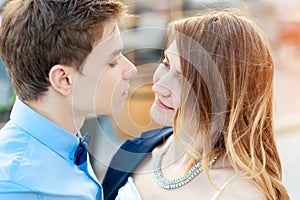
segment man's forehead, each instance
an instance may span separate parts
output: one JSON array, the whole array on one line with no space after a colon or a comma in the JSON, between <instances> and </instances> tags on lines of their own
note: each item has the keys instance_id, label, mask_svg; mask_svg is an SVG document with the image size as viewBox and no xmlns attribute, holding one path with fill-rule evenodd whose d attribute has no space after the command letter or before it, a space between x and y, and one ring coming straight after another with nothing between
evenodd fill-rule
<instances>
[{"instance_id":1,"label":"man's forehead","mask_svg":"<svg viewBox=\"0 0 300 200\"><path fill-rule=\"evenodd\" d=\"M119 32L118 26L111 26L114 24L112 23L107 27L106 32L102 35L104 36L93 49L87 57L83 63L83 69L88 70L86 69L94 68L91 66L98 66L98 69L100 69L99 66L102 65L104 66L112 57L118 55L123 49L123 43L120 35Z\"/></svg>"},{"instance_id":2,"label":"man's forehead","mask_svg":"<svg viewBox=\"0 0 300 200\"><path fill-rule=\"evenodd\" d=\"M96 45L91 53L92 54L103 55L100 57L105 58L110 57L117 52L118 55L123 49L123 42L120 33L118 25L116 23L110 22L111 23L107 23L103 33L103 36Z\"/></svg>"},{"instance_id":3,"label":"man's forehead","mask_svg":"<svg viewBox=\"0 0 300 200\"><path fill-rule=\"evenodd\" d=\"M119 27L117 23L113 21L110 21L105 24L101 39L99 40L98 44L102 43L115 37L117 37L121 34L120 33Z\"/></svg>"}]
</instances>

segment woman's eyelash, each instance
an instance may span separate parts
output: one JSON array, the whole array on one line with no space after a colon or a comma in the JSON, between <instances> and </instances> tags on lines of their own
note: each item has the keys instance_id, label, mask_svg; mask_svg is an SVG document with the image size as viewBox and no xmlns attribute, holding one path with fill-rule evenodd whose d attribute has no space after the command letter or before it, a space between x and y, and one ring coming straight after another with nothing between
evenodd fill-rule
<instances>
[{"instance_id":1,"label":"woman's eyelash","mask_svg":"<svg viewBox=\"0 0 300 200\"><path fill-rule=\"evenodd\" d=\"M176 73L177 78L181 81L182 77L182 74L179 72Z\"/></svg>"},{"instance_id":2,"label":"woman's eyelash","mask_svg":"<svg viewBox=\"0 0 300 200\"><path fill-rule=\"evenodd\" d=\"M161 62L164 66L169 68L170 67L169 63L165 62L167 61L163 61Z\"/></svg>"}]
</instances>

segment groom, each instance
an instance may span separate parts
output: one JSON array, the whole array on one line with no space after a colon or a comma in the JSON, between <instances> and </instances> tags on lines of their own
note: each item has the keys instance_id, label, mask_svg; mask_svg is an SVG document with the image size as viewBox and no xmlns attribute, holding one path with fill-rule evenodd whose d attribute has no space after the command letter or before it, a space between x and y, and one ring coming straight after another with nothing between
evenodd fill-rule
<instances>
[{"instance_id":1,"label":"groom","mask_svg":"<svg viewBox=\"0 0 300 200\"><path fill-rule=\"evenodd\" d=\"M123 46L119 33L117 22L125 14L125 8L120 2L104 0L10 0L5 6L2 13L2 23L0 31L0 52L12 81L17 97L11 113L10 120L0 131L0 200L13 199L31 200L36 199L103 199L102 188L95 176L88 159L85 142L82 138L79 131L87 114L111 114L120 110L128 94L129 80L136 72L136 68L121 53Z\"/></svg>"}]
</instances>

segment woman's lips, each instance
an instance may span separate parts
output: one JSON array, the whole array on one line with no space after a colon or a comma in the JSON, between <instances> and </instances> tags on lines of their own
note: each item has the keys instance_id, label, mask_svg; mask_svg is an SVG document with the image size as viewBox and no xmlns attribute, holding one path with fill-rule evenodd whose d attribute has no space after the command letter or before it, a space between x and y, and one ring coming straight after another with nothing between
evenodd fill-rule
<instances>
[{"instance_id":1,"label":"woman's lips","mask_svg":"<svg viewBox=\"0 0 300 200\"><path fill-rule=\"evenodd\" d=\"M174 108L169 107L163 103L158 99L157 98L156 103L157 105L166 110L174 110Z\"/></svg>"}]
</instances>

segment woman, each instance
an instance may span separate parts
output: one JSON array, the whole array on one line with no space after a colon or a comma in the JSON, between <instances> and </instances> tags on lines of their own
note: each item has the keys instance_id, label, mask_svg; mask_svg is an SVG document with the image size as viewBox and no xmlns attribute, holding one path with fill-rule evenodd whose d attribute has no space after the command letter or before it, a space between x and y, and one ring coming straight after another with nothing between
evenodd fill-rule
<instances>
[{"instance_id":1,"label":"woman","mask_svg":"<svg viewBox=\"0 0 300 200\"><path fill-rule=\"evenodd\" d=\"M107 199L222 199L273 199L290 199L287 192L281 181L282 177L281 165L274 138L273 115L273 81L274 65L269 46L261 31L253 21L234 10L224 10L222 11L207 11L199 16L175 21L169 24L169 37L171 44L165 52L165 58L154 74L154 81L153 90L155 94L155 101L151 109L152 118L157 122L166 125L172 125L174 129L168 127L144 133L140 137L124 143L114 157L103 181L104 192Z\"/></svg>"}]
</instances>

